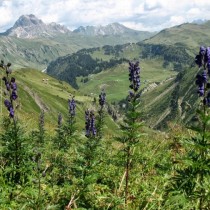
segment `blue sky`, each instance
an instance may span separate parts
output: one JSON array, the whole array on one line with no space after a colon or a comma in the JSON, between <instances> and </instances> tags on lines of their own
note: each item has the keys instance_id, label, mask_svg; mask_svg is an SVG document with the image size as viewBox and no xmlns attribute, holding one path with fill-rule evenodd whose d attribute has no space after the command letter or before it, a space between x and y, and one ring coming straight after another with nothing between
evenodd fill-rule
<instances>
[{"instance_id":1,"label":"blue sky","mask_svg":"<svg viewBox=\"0 0 210 210\"><path fill-rule=\"evenodd\" d=\"M210 0L134 0L0 0L0 32L3 32L12 26L19 17L24 14L33 14L44 21L45 23L56 22L66 26L72 30L80 26L95 25L106 25L114 22L118 22L128 27L139 30L158 31L162 29L199 19L205 19L210 20Z\"/></svg>"}]
</instances>

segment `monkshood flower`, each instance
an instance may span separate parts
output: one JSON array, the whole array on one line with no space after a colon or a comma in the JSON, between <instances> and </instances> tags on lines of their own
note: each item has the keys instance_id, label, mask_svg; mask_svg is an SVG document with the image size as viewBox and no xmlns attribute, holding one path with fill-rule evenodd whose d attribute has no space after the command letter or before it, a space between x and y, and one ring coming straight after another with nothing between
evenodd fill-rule
<instances>
[{"instance_id":1,"label":"monkshood flower","mask_svg":"<svg viewBox=\"0 0 210 210\"><path fill-rule=\"evenodd\" d=\"M200 50L199 53L201 56L205 56L206 50L207 49L203 46L200 46Z\"/></svg>"},{"instance_id":2,"label":"monkshood flower","mask_svg":"<svg viewBox=\"0 0 210 210\"><path fill-rule=\"evenodd\" d=\"M203 64L205 68L206 58L206 48L204 46L200 46L199 54L198 55L197 54L195 58L195 62L199 67L200 68Z\"/></svg>"},{"instance_id":3,"label":"monkshood flower","mask_svg":"<svg viewBox=\"0 0 210 210\"><path fill-rule=\"evenodd\" d=\"M4 69L6 74L2 79L4 82L6 89L4 92L5 96L9 96L9 99L5 99L4 103L6 107L9 112L9 116L12 118L14 118L14 114L13 101L17 99L18 98L17 91L17 84L15 83L15 79L13 76L10 80L9 74L13 73L12 72L11 68L11 63L9 63L6 65L5 65L3 60L1 60L0 64L0 68Z\"/></svg>"},{"instance_id":4,"label":"monkshood flower","mask_svg":"<svg viewBox=\"0 0 210 210\"><path fill-rule=\"evenodd\" d=\"M103 90L99 96L99 104L102 108L105 104L106 100L106 94Z\"/></svg>"},{"instance_id":5,"label":"monkshood flower","mask_svg":"<svg viewBox=\"0 0 210 210\"><path fill-rule=\"evenodd\" d=\"M208 75L210 75L210 47L207 47L206 49L204 61L204 64L208 71Z\"/></svg>"},{"instance_id":6,"label":"monkshood flower","mask_svg":"<svg viewBox=\"0 0 210 210\"><path fill-rule=\"evenodd\" d=\"M10 98L12 99L10 100L16 100L18 98L17 91L16 90L12 90Z\"/></svg>"},{"instance_id":7,"label":"monkshood flower","mask_svg":"<svg viewBox=\"0 0 210 210\"><path fill-rule=\"evenodd\" d=\"M10 86L9 82L6 77L3 77L2 80L4 81L5 85L5 86L8 92L10 90Z\"/></svg>"},{"instance_id":8,"label":"monkshood flower","mask_svg":"<svg viewBox=\"0 0 210 210\"><path fill-rule=\"evenodd\" d=\"M69 108L69 113L71 117L75 116L76 112L75 114L76 103L74 99L74 97L72 97L71 101L70 99L68 100Z\"/></svg>"},{"instance_id":9,"label":"monkshood flower","mask_svg":"<svg viewBox=\"0 0 210 210\"><path fill-rule=\"evenodd\" d=\"M96 134L95 121L95 117L93 111L86 110L85 113L85 128L86 132L85 136L88 137L95 136Z\"/></svg>"},{"instance_id":10,"label":"monkshood flower","mask_svg":"<svg viewBox=\"0 0 210 210\"><path fill-rule=\"evenodd\" d=\"M9 116L12 118L14 118L14 110L11 102L7 99L5 99L4 103L6 107L9 112Z\"/></svg>"},{"instance_id":11,"label":"monkshood flower","mask_svg":"<svg viewBox=\"0 0 210 210\"><path fill-rule=\"evenodd\" d=\"M129 77L130 85L129 87L135 91L133 92L137 92L140 86L140 71L139 62L137 61L136 63L130 62L129 63Z\"/></svg>"},{"instance_id":12,"label":"monkshood flower","mask_svg":"<svg viewBox=\"0 0 210 210\"><path fill-rule=\"evenodd\" d=\"M209 108L210 106L210 90L205 98L204 97L203 104L208 106Z\"/></svg>"},{"instance_id":13,"label":"monkshood flower","mask_svg":"<svg viewBox=\"0 0 210 210\"><path fill-rule=\"evenodd\" d=\"M13 107L10 107L9 114L10 117L13 118L14 118L14 111Z\"/></svg>"},{"instance_id":14,"label":"monkshood flower","mask_svg":"<svg viewBox=\"0 0 210 210\"><path fill-rule=\"evenodd\" d=\"M205 69L202 74L203 75L197 74L196 79L196 85L198 85L198 89L197 94L198 92L199 96L204 96L205 89L205 85L207 82L207 75Z\"/></svg>"},{"instance_id":15,"label":"monkshood flower","mask_svg":"<svg viewBox=\"0 0 210 210\"><path fill-rule=\"evenodd\" d=\"M17 90L17 84L15 82L15 78L13 77L12 76L10 84L11 88L11 89L16 90Z\"/></svg>"},{"instance_id":16,"label":"monkshood flower","mask_svg":"<svg viewBox=\"0 0 210 210\"><path fill-rule=\"evenodd\" d=\"M5 99L4 103L8 110L9 110L9 109L12 105L10 101L7 99Z\"/></svg>"}]
</instances>

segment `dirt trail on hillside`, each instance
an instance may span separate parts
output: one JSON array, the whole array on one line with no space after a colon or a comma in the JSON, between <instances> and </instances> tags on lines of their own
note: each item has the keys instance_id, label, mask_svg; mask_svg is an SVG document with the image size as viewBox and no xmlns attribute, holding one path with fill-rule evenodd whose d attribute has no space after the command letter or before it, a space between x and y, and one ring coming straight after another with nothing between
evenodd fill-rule
<instances>
[{"instance_id":1,"label":"dirt trail on hillside","mask_svg":"<svg viewBox=\"0 0 210 210\"><path fill-rule=\"evenodd\" d=\"M169 115L171 111L170 108L167 108L162 114L156 122L152 127L154 127L158 125L161 121L165 119L167 115Z\"/></svg>"},{"instance_id":2,"label":"dirt trail on hillside","mask_svg":"<svg viewBox=\"0 0 210 210\"><path fill-rule=\"evenodd\" d=\"M155 98L154 97L154 101L153 99L149 104L148 102L147 106L150 106L161 98L173 89L178 85L178 82L175 83L171 86L168 88L163 92Z\"/></svg>"},{"instance_id":3,"label":"dirt trail on hillside","mask_svg":"<svg viewBox=\"0 0 210 210\"><path fill-rule=\"evenodd\" d=\"M23 87L26 92L33 98L34 98L34 99L36 103L39 107L39 108L45 112L48 112L50 109L49 108L42 100L38 95L38 94L32 91L29 87L24 85Z\"/></svg>"}]
</instances>

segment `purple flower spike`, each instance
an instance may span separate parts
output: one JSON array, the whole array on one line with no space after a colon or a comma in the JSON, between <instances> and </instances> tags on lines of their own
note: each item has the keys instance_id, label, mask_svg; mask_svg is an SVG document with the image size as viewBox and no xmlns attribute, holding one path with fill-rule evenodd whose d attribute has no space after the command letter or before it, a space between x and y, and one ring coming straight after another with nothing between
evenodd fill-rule
<instances>
[{"instance_id":1,"label":"purple flower spike","mask_svg":"<svg viewBox=\"0 0 210 210\"><path fill-rule=\"evenodd\" d=\"M7 108L7 109L9 112L9 116L12 118L14 118L14 110L11 103L8 99L5 99L4 103Z\"/></svg>"},{"instance_id":2,"label":"purple flower spike","mask_svg":"<svg viewBox=\"0 0 210 210\"><path fill-rule=\"evenodd\" d=\"M207 81L207 75L206 71L203 71L202 76L203 83L206 83Z\"/></svg>"},{"instance_id":3,"label":"purple flower spike","mask_svg":"<svg viewBox=\"0 0 210 210\"><path fill-rule=\"evenodd\" d=\"M203 66L201 65L203 65L205 69L208 63L210 63L210 47L205 48L204 46L200 46L199 54L198 55L197 54L195 58L195 62L199 67L199 68ZM210 69L208 72L210 73Z\"/></svg>"},{"instance_id":4,"label":"purple flower spike","mask_svg":"<svg viewBox=\"0 0 210 210\"><path fill-rule=\"evenodd\" d=\"M8 92L10 90L10 86L9 83L4 84L6 85L6 88Z\"/></svg>"},{"instance_id":5,"label":"purple flower spike","mask_svg":"<svg viewBox=\"0 0 210 210\"><path fill-rule=\"evenodd\" d=\"M85 126L86 133L85 136L88 137L95 136L96 134L95 121L95 117L93 111L86 110L85 113L85 121L86 119Z\"/></svg>"},{"instance_id":6,"label":"purple flower spike","mask_svg":"<svg viewBox=\"0 0 210 210\"><path fill-rule=\"evenodd\" d=\"M10 110L8 109L12 106L10 101L7 99L5 99L4 103L8 110Z\"/></svg>"},{"instance_id":7,"label":"purple flower spike","mask_svg":"<svg viewBox=\"0 0 210 210\"><path fill-rule=\"evenodd\" d=\"M199 66L199 69L202 65L202 59L200 55L196 55L195 59L195 63Z\"/></svg>"},{"instance_id":8,"label":"purple flower spike","mask_svg":"<svg viewBox=\"0 0 210 210\"><path fill-rule=\"evenodd\" d=\"M11 89L16 90L17 90L17 85L14 81L12 84L11 82Z\"/></svg>"},{"instance_id":9,"label":"purple flower spike","mask_svg":"<svg viewBox=\"0 0 210 210\"><path fill-rule=\"evenodd\" d=\"M137 92L139 90L140 84L140 75L139 75L140 73L139 62L134 63L130 62L129 63L129 77L130 85L129 87L135 91L133 92Z\"/></svg>"},{"instance_id":10,"label":"purple flower spike","mask_svg":"<svg viewBox=\"0 0 210 210\"><path fill-rule=\"evenodd\" d=\"M203 96L204 96L204 87L199 87L198 91L197 91L200 97Z\"/></svg>"},{"instance_id":11,"label":"purple flower spike","mask_svg":"<svg viewBox=\"0 0 210 210\"><path fill-rule=\"evenodd\" d=\"M206 48L204 46L200 46L200 50L199 54L202 56L204 56L206 52Z\"/></svg>"},{"instance_id":12,"label":"purple flower spike","mask_svg":"<svg viewBox=\"0 0 210 210\"><path fill-rule=\"evenodd\" d=\"M74 99L74 98L73 96L71 101L70 99L68 100L69 106L69 113L71 117L75 116L76 112L75 114L76 104L76 103Z\"/></svg>"},{"instance_id":13,"label":"purple flower spike","mask_svg":"<svg viewBox=\"0 0 210 210\"><path fill-rule=\"evenodd\" d=\"M11 98L12 100L16 100L18 98L17 91L13 90L11 94Z\"/></svg>"},{"instance_id":14,"label":"purple flower spike","mask_svg":"<svg viewBox=\"0 0 210 210\"><path fill-rule=\"evenodd\" d=\"M99 104L102 108L105 104L106 100L106 94L103 90L99 96Z\"/></svg>"},{"instance_id":15,"label":"purple flower spike","mask_svg":"<svg viewBox=\"0 0 210 210\"><path fill-rule=\"evenodd\" d=\"M7 91L11 90L10 89L10 85L6 77L3 77L2 80L4 81Z\"/></svg>"},{"instance_id":16,"label":"purple flower spike","mask_svg":"<svg viewBox=\"0 0 210 210\"><path fill-rule=\"evenodd\" d=\"M198 85L198 89L197 93L198 93L200 97L203 96L204 96L205 85L207 82L207 76L206 71L203 71L202 75L198 74L196 77L196 85Z\"/></svg>"},{"instance_id":17,"label":"purple flower spike","mask_svg":"<svg viewBox=\"0 0 210 210\"><path fill-rule=\"evenodd\" d=\"M11 107L10 106L9 115L11 118L14 118L14 109Z\"/></svg>"}]
</instances>

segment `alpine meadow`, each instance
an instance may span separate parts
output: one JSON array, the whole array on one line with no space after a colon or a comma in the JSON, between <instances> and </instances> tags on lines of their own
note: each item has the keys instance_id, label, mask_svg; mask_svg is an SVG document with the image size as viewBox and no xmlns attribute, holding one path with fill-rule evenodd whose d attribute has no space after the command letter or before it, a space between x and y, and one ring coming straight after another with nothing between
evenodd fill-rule
<instances>
[{"instance_id":1,"label":"alpine meadow","mask_svg":"<svg viewBox=\"0 0 210 210\"><path fill-rule=\"evenodd\" d=\"M206 20L198 23L185 23L154 32L134 30L116 22L103 26L81 26L73 31L60 23L46 23L34 15L20 15L13 26L0 34L0 74L1 78L0 133L0 210L148 210L210 210L210 60L210 21Z\"/></svg>"}]
</instances>

